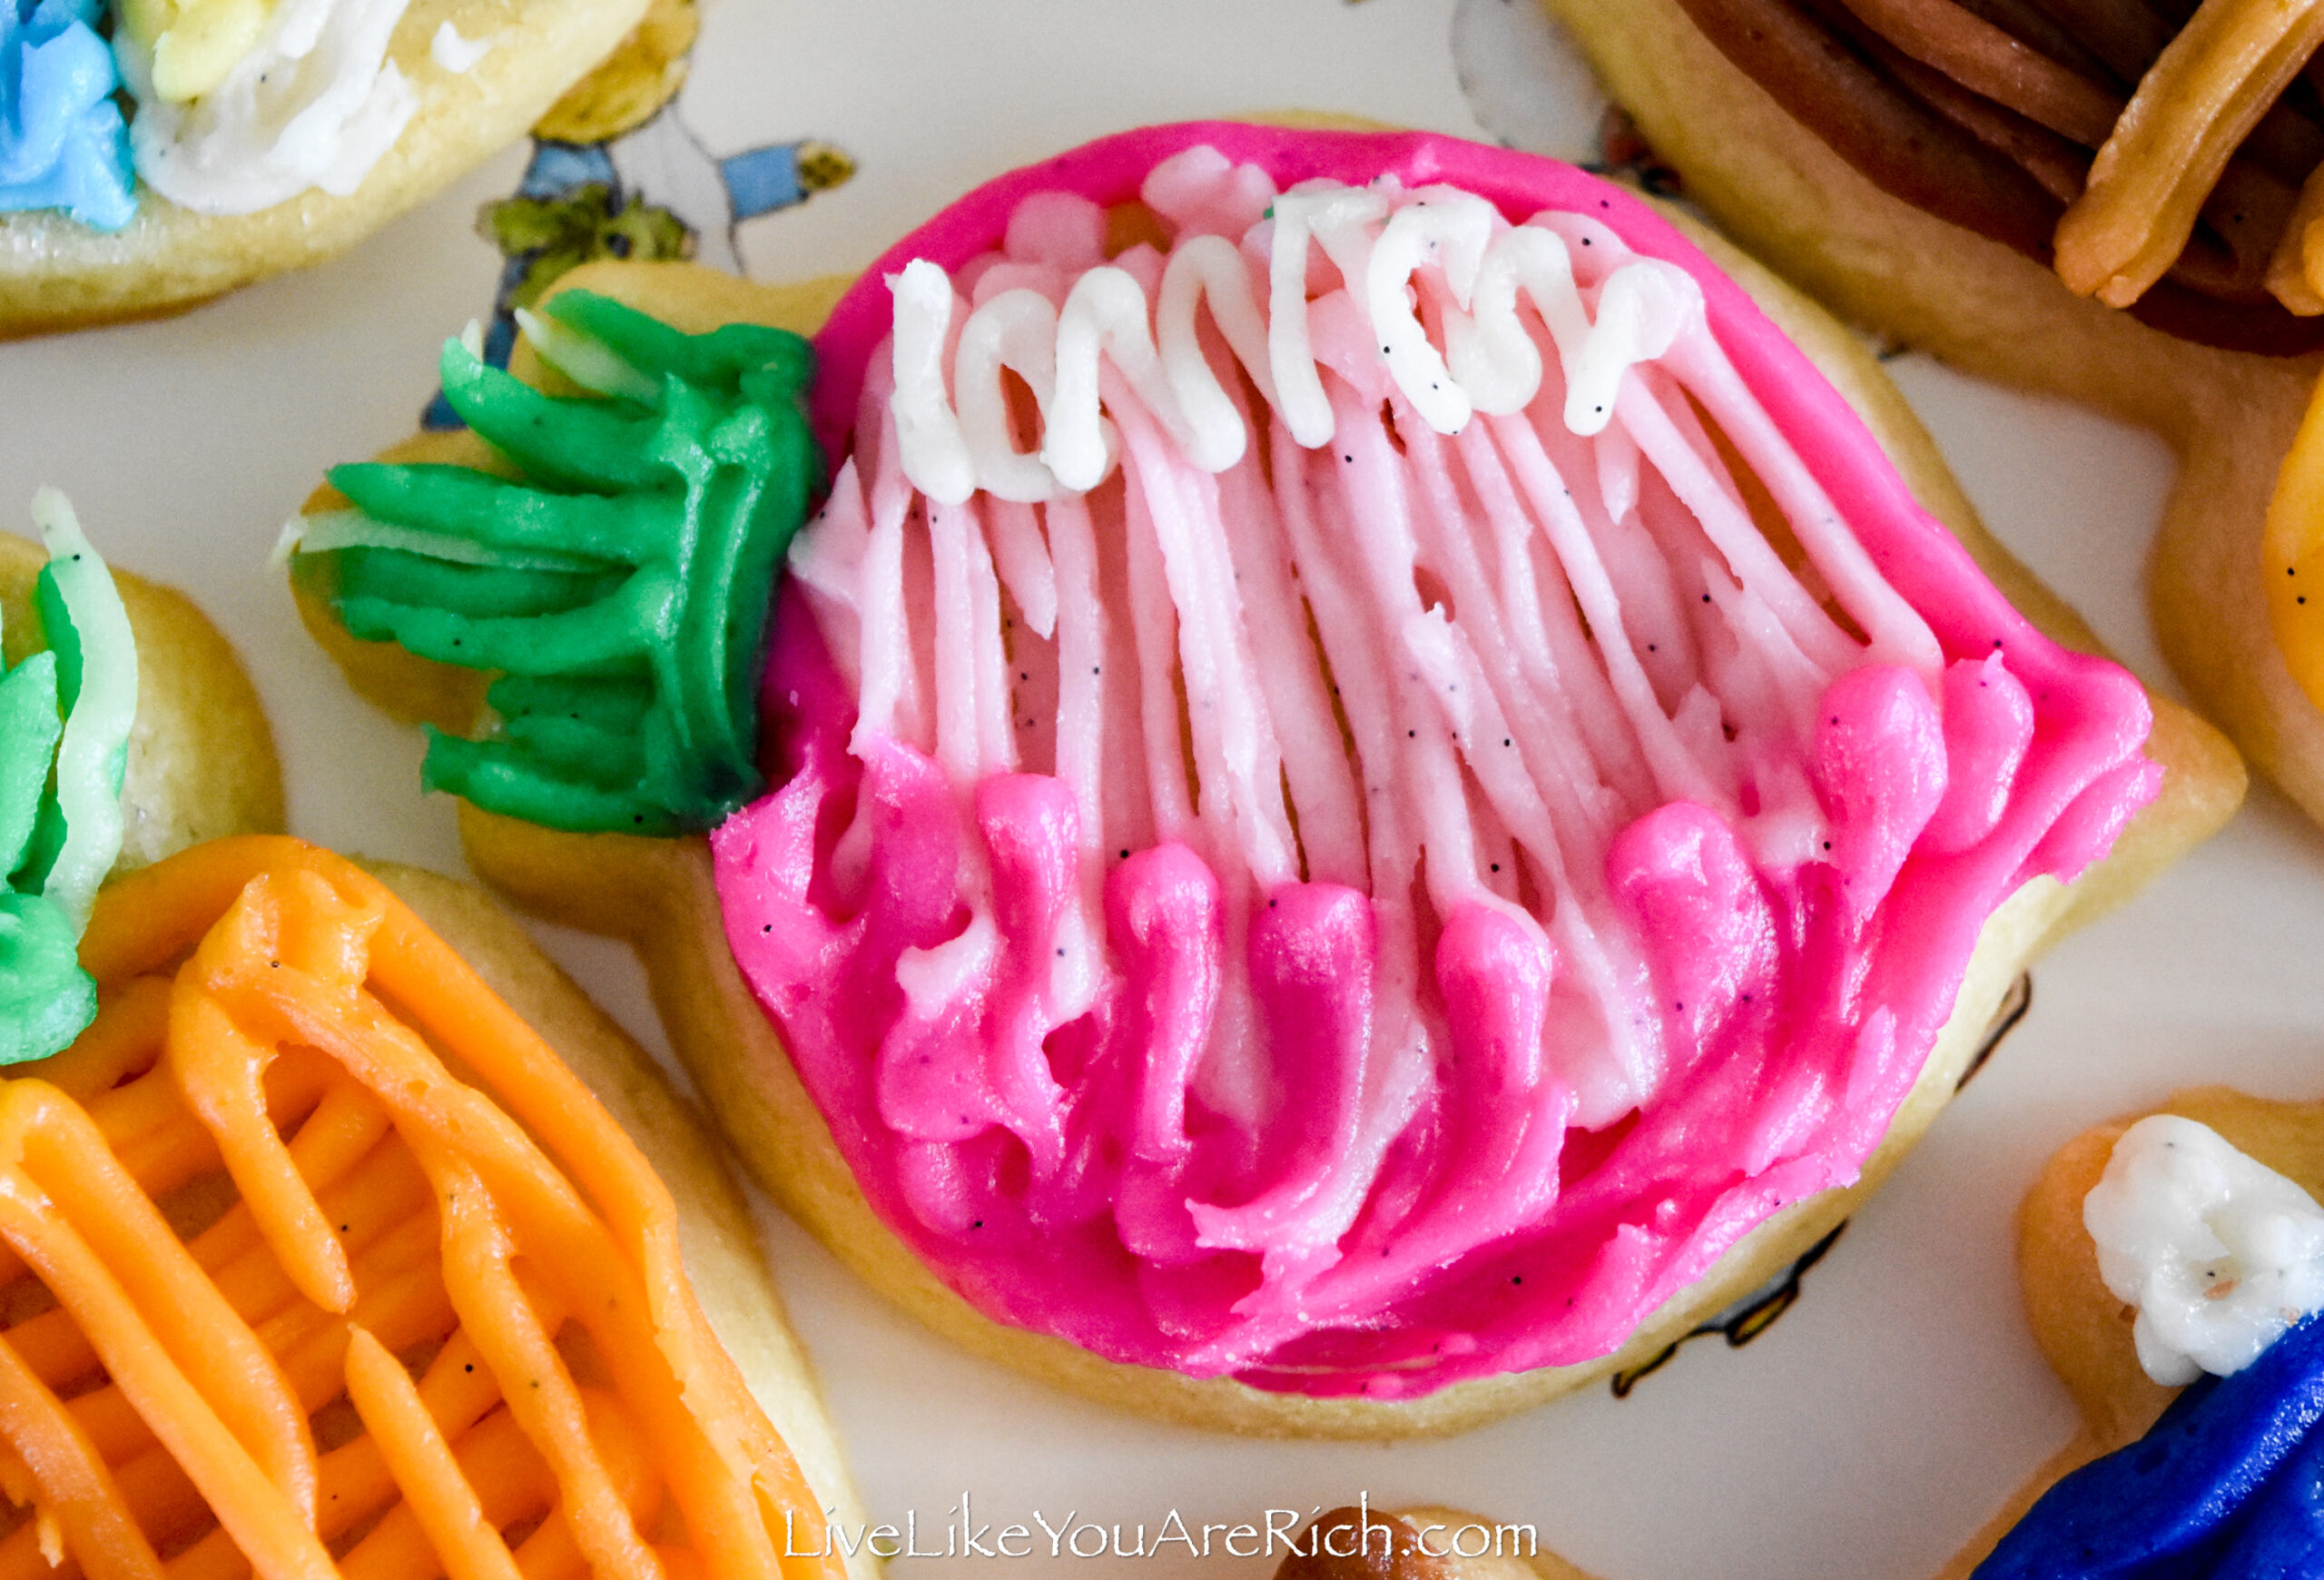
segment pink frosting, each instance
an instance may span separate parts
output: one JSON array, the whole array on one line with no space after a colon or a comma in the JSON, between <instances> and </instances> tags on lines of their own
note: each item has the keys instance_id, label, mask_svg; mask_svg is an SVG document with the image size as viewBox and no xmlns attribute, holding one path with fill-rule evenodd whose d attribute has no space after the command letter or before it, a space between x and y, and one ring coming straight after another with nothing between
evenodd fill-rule
<instances>
[{"instance_id":1,"label":"pink frosting","mask_svg":"<svg viewBox=\"0 0 2324 1580\"><path fill-rule=\"evenodd\" d=\"M1457 903L1422 938L1432 1059L1412 1071L1374 1055L1386 1004L1381 908L1357 888L1323 880L1256 886L1181 838L1104 854L1101 979L1086 1006L1061 1005L1057 978L1086 858L1074 792L1050 774L992 773L963 787L931 755L883 736L852 743L857 702L812 608L794 583L781 595L763 701L772 793L713 837L728 938L873 1209L951 1285L994 1318L1068 1338L1107 1358L1314 1395L1416 1396L1466 1378L1601 1357L1770 1212L1855 1177L1921 1071L1986 916L2028 878L2076 876L2158 789L2144 692L2116 667L2057 647L2017 614L1910 496L1854 412L1740 291L1649 208L1575 169L1423 133L1317 133L1204 123L1126 133L987 184L899 244L844 298L818 342L817 427L835 459L847 453L871 357L890 329L885 274L921 257L955 270L1000 243L1020 199L1051 190L1120 203L1160 160L1200 143L1294 181L1447 183L1490 199L1513 222L1549 207L1585 213L1700 281L1716 340L1886 578L1943 647L1942 679L1869 660L1829 683L1803 755L1829 842L1820 858L1763 866L1719 813L1674 799L1631 816L1603 848L1605 905L1641 971L1630 1012L1653 1023L1668 1058L1628 1111L1578 1128L1585 1100L1563 1067L1551 985L1569 963L1503 904ZM1255 1097L1222 1099L1201 1069L1238 1013L1254 1020L1265 1077ZM970 915L962 873L989 873L990 912Z\"/></svg>"}]
</instances>

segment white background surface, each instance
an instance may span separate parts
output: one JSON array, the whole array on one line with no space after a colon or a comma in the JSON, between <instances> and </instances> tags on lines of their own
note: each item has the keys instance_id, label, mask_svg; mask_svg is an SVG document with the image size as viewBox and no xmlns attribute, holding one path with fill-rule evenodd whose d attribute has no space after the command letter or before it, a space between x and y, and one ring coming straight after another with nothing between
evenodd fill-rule
<instances>
[{"instance_id":1,"label":"white background surface","mask_svg":"<svg viewBox=\"0 0 2324 1580\"><path fill-rule=\"evenodd\" d=\"M2071 1432L2070 1407L2023 1330L2010 1229L2015 1200L2050 1150L2085 1125L2197 1081L2224 1081L2274 1096L2324 1096L2324 839L2262 789L2233 826L2125 912L2069 943L2038 971L2035 1012L1810 1278L1803 1302L1748 1350L1701 1341L1620 1403L1600 1388L1451 1442L1382 1447L1254 1443L1154 1426L1051 1393L956 1354L877 1302L771 1209L763 1214L778 1277L814 1353L874 1517L940 1528L964 1489L983 1519L1157 1526L1174 1509L1194 1526L1348 1501L1449 1501L1539 1526L1543 1541L1612 1580L1925 1576ZM240 645L275 718L297 833L346 848L458 870L450 803L417 793L420 742L355 701L300 630L266 552L325 464L365 456L410 430L443 337L488 309L499 260L472 230L478 205L513 190L524 156L514 150L337 264L259 287L178 320L0 348L0 518L15 518L37 483L63 485L115 561L191 591ZM715 153L812 134L842 143L862 164L852 185L743 227L745 260L768 279L853 268L969 184L1089 136L1143 122L1302 104L1588 155L1600 108L1588 79L1525 0L1102 0L946 5L934 0L712 0L684 113ZM2140 568L2171 462L2159 443L2071 410L2001 393L1909 358L1895 368L1997 531L2069 596L2150 682L2168 683L2144 627ZM552 950L651 1046L661 1041L625 952L553 933ZM1173 1580L1193 1568L1177 1548L1147 1561L908 1560L899 1576L1042 1580L1096 1566ZM1215 1559L1205 1574L1256 1580L1271 1564Z\"/></svg>"}]
</instances>

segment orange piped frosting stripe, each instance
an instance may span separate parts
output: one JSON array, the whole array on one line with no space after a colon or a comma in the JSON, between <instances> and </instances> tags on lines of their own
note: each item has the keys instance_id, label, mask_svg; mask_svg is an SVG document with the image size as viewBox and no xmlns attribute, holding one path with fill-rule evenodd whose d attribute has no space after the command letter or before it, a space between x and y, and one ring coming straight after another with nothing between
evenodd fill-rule
<instances>
[{"instance_id":1,"label":"orange piped frosting stripe","mask_svg":"<svg viewBox=\"0 0 2324 1580\"><path fill-rule=\"evenodd\" d=\"M415 1522L436 1550L450 1580L520 1580L512 1554L487 1521L478 1494L459 1470L457 1459L409 1374L369 1333L357 1328L350 1336L346 1371L349 1395L412 1512Z\"/></svg>"},{"instance_id":2,"label":"orange piped frosting stripe","mask_svg":"<svg viewBox=\"0 0 2324 1580\"><path fill-rule=\"evenodd\" d=\"M802 1550L822 1552L822 1514L794 1461L716 1339L683 1274L675 1204L635 1145L553 1052L384 886L344 860L288 838L250 838L207 844L123 879L101 896L81 953L102 993L98 1018L70 1050L0 1080L0 1580L43 1580L68 1563L94 1580L842 1580L838 1560L785 1554L785 1516Z\"/></svg>"}]
</instances>

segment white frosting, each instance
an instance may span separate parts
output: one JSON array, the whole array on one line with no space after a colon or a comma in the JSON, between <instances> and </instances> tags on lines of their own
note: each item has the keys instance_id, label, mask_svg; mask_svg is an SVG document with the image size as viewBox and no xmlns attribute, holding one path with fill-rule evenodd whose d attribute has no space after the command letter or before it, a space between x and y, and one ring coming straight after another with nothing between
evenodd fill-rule
<instances>
[{"instance_id":1,"label":"white frosting","mask_svg":"<svg viewBox=\"0 0 2324 1580\"><path fill-rule=\"evenodd\" d=\"M1328 441L1334 430L1332 414L1311 354L1306 315L1310 239L1319 243L1347 281L1366 278L1369 228L1385 219L1388 202L1381 192L1318 180L1299 185L1275 202L1269 269L1271 323L1269 340L1272 371L1278 392L1275 407L1297 442L1311 450Z\"/></svg>"},{"instance_id":2,"label":"white frosting","mask_svg":"<svg viewBox=\"0 0 2324 1580\"><path fill-rule=\"evenodd\" d=\"M1599 219L1550 212L1514 227L1482 200L1441 189L1309 184L1279 195L1264 172L1198 148L1156 166L1140 190L1172 237L1106 253L1107 212L1073 193L1036 193L1011 212L999 244L945 270L922 258L892 275L893 346L868 360L854 438L816 528L794 538L790 564L858 701L850 750L867 760L895 741L934 761L964 797L998 775L1052 775L1069 790L1083 864L1059 911L1059 1002L1085 1002L1104 929L1103 863L1164 842L1195 850L1219 880L1226 916L1303 877L1370 894L1378 973L1359 1149L1387 1147L1395 1113L1441 1046L1425 993L1437 918L1479 904L1502 913L1554 968L1554 1024L1577 1029L1558 1069L1585 1129L1612 1124L1658 1086L1669 1052L1661 1018L1635 1012L1647 966L1606 883L1608 848L1621 829L1669 801L1693 801L1735 829L1764 865L1815 860L1830 823L1799 754L1834 677L1868 662L1914 665L1939 697L1945 657L1925 621L1882 577L1796 448L1725 357L1691 276L1635 252ZM1226 991L1198 1080L1222 1112L1256 1112L1266 1081L1249 995ZM935 1014L990 965L975 925L899 971L915 1013ZM1796 568L1761 533L1733 475L1748 468L1801 546ZM1434 380L1473 410L1457 437L1442 436L1409 391ZM855 874L872 847L868 798L834 858ZM970 916L992 914L989 864L961 876ZM1294 432L1306 396L1321 404L1321 447ZM1228 935L1223 970L1247 970L1244 938Z\"/></svg>"},{"instance_id":3,"label":"white frosting","mask_svg":"<svg viewBox=\"0 0 2324 1580\"><path fill-rule=\"evenodd\" d=\"M976 311L962 327L957 351L956 383L960 430L976 463L977 484L998 499L1025 502L1042 500L1057 492L1057 482L1047 466L1036 456L1017 452L1012 439L1002 370L1013 372L1029 386L1044 415L1055 406L1058 309L1037 290L1019 288L1000 291Z\"/></svg>"},{"instance_id":4,"label":"white frosting","mask_svg":"<svg viewBox=\"0 0 2324 1580\"><path fill-rule=\"evenodd\" d=\"M964 502L975 490L977 471L946 390L945 366L956 302L950 281L940 266L917 259L888 281L895 301L892 360L895 386L889 406L896 422L904 473L932 499L956 504Z\"/></svg>"},{"instance_id":5,"label":"white frosting","mask_svg":"<svg viewBox=\"0 0 2324 1580\"><path fill-rule=\"evenodd\" d=\"M489 53L493 44L487 39L468 40L461 35L451 21L443 21L430 41L430 57L439 68L456 74L464 74Z\"/></svg>"},{"instance_id":6,"label":"white frosting","mask_svg":"<svg viewBox=\"0 0 2324 1580\"><path fill-rule=\"evenodd\" d=\"M1240 459L1246 444L1246 424L1238 404L1229 400L1201 348L1196 323L1196 307L1206 301L1215 323L1263 396L1275 403L1268 320L1261 311L1241 256L1223 236L1200 235L1188 238L1173 249L1161 282L1157 318L1157 341L1174 404L1157 409L1167 430L1190 432L1192 440L1180 446L1187 459L1205 471L1220 472Z\"/></svg>"},{"instance_id":7,"label":"white frosting","mask_svg":"<svg viewBox=\"0 0 2324 1580\"><path fill-rule=\"evenodd\" d=\"M1312 345L1315 314L1354 310L1400 393L1435 432L1458 435L1476 410L1499 416L1523 410L1541 386L1543 357L1518 308L1521 295L1533 305L1566 372L1565 424L1585 438L1608 430L1628 370L1664 356L1705 314L1700 288L1682 268L1631 255L1588 282L1577 278L1571 247L1603 243L1588 222L1553 212L1512 227L1485 199L1441 185L1406 193L1387 179L1366 189L1314 180L1281 195L1237 242L1216 232L1183 232L1169 252L1152 306L1136 274L1117 266L1089 271L1059 302L1030 283L985 295L953 335L959 293L938 265L918 259L889 281L895 299L892 403L909 479L933 499L957 505L980 488L1003 499L1032 503L1097 487L1117 463L1120 440L1102 413L1100 358L1111 363L1194 466L1216 475L1236 466L1250 441L1245 412L1202 347L1200 308L1246 377L1304 448L1329 442L1334 425ZM1011 436L1005 370L1032 390L1045 432L1037 450L1019 451ZM1412 281L1423 269L1442 274L1442 351L1422 322Z\"/></svg>"},{"instance_id":8,"label":"white frosting","mask_svg":"<svg viewBox=\"0 0 2324 1580\"><path fill-rule=\"evenodd\" d=\"M2205 1125L2178 1116L2158 1115L2139 1121L2116 1143L2101 1182L2085 1199L2083 1220L2096 1245L2101 1274L2110 1293L2139 1308L2133 1334L2141 1366L2158 1382L2176 1387L2206 1373L2229 1376L2247 1366L2293 1323L2324 1306L2324 1212L2299 1185L2238 1150Z\"/></svg>"},{"instance_id":9,"label":"white frosting","mask_svg":"<svg viewBox=\"0 0 2324 1580\"><path fill-rule=\"evenodd\" d=\"M1084 492L1101 482L1118 459L1119 440L1113 426L1099 416L1100 357L1107 359L1125 377L1149 410L1168 411L1175 405L1148 323L1146 294L1132 276L1119 268L1108 266L1090 269L1074 285L1059 317L1055 360L1055 397L1041 457L1061 488ZM1191 432L1173 434L1182 449L1193 442Z\"/></svg>"},{"instance_id":10,"label":"white frosting","mask_svg":"<svg viewBox=\"0 0 2324 1580\"><path fill-rule=\"evenodd\" d=\"M513 315L521 332L543 361L578 384L599 394L629 400L649 408L659 409L664 396L661 384L621 358L600 341L569 328L553 316L537 315L524 308L517 308ZM477 338L465 331L460 341L470 357L481 360L483 352L480 327L472 320L468 327Z\"/></svg>"},{"instance_id":11,"label":"white frosting","mask_svg":"<svg viewBox=\"0 0 2324 1580\"><path fill-rule=\"evenodd\" d=\"M1442 268L1455 305L1464 311L1500 215L1491 203L1480 198L1443 186L1420 190L1392 216L1373 245L1365 272L1364 298L1384 360L1402 390L1430 426L1439 433L1456 434L1464 427L1475 408L1428 340L1409 297L1411 276L1426 263Z\"/></svg>"},{"instance_id":12,"label":"white frosting","mask_svg":"<svg viewBox=\"0 0 2324 1580\"><path fill-rule=\"evenodd\" d=\"M115 50L126 84L139 104L129 131L137 174L156 193L184 208L209 214L247 213L269 208L313 187L340 197L353 193L400 133L417 108L417 93L388 56L389 44L409 0L281 0L256 45L234 64L220 85L187 104L166 102L152 93L151 58L124 28L116 31Z\"/></svg>"}]
</instances>

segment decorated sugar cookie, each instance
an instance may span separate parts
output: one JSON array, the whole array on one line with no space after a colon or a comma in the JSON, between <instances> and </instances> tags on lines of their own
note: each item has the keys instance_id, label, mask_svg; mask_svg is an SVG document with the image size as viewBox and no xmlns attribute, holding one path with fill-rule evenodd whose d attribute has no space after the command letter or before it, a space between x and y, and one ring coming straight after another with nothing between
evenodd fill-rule
<instances>
[{"instance_id":1,"label":"decorated sugar cookie","mask_svg":"<svg viewBox=\"0 0 2324 1580\"><path fill-rule=\"evenodd\" d=\"M2215 737L2070 640L2079 626L1984 538L1893 392L1843 333L1729 252L1722 268L1636 199L1561 165L1439 138L1206 123L1125 133L998 180L904 240L855 284L763 291L697 269L597 266L521 317L532 357L577 394L543 395L448 345L444 389L473 431L331 473L292 561L311 626L369 694L436 723L428 776L468 798L471 859L521 902L636 943L683 1056L777 1196L881 1289L977 1349L1128 1407L1251 1430L1358 1435L1452 1429L1640 1363L1826 1236L1953 1091L2025 957L2223 818L2240 778ZM803 347L753 324L816 329L812 386Z\"/></svg>"},{"instance_id":2,"label":"decorated sugar cookie","mask_svg":"<svg viewBox=\"0 0 2324 1580\"><path fill-rule=\"evenodd\" d=\"M225 645L182 598L113 578L53 490L34 507L49 552L35 578L0 539L0 602L15 662L0 681L0 1305L6 1312L1 1425L19 1563L121 1580L174 1573L340 1575L576 1574L845 1580L822 1524L855 1506L828 1423L757 1259L748 1215L706 1141L648 1062L479 891L409 869L378 873L262 828L281 812L265 720ZM33 588L38 623L20 622L19 586Z\"/></svg>"},{"instance_id":3,"label":"decorated sugar cookie","mask_svg":"<svg viewBox=\"0 0 2324 1580\"><path fill-rule=\"evenodd\" d=\"M0 338L177 311L262 277L334 256L520 134L641 23L645 0L5 0L0 19Z\"/></svg>"}]
</instances>

